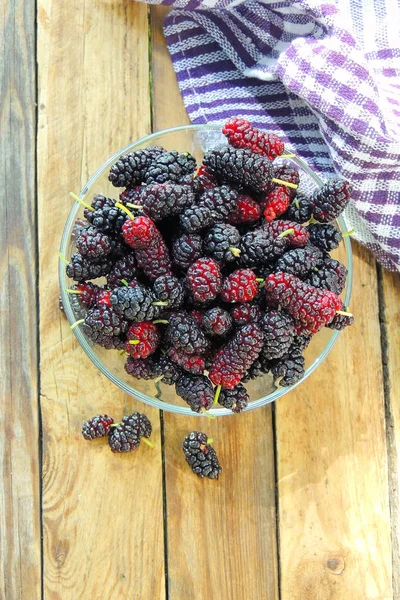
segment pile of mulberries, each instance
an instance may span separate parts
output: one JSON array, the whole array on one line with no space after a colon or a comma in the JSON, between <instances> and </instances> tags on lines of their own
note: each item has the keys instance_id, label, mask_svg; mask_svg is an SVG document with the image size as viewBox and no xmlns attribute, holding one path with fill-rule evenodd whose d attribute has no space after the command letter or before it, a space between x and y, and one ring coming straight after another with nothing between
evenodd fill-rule
<instances>
[{"instance_id":1,"label":"pile of mulberries","mask_svg":"<svg viewBox=\"0 0 400 600\"><path fill-rule=\"evenodd\" d=\"M101 438L107 438L111 451L116 453L131 452L137 449L142 441L152 447L154 445L149 441L152 431L152 426L150 421L146 415L136 412L122 418L120 423L115 423L113 418L105 414L100 414L91 418L82 425L82 434L85 439L89 441Z\"/></svg>"},{"instance_id":2,"label":"pile of mulberries","mask_svg":"<svg viewBox=\"0 0 400 600\"><path fill-rule=\"evenodd\" d=\"M140 149L121 157L110 169L109 180L116 189L115 199L97 194L85 208L85 220L80 219L74 232L76 250L66 267L74 300L79 303L82 329L89 340L108 349L118 349L125 357L125 371L133 377L157 380L166 385L174 385L177 394L196 412L205 412L217 403L235 412L245 410L250 399L243 383L270 371L276 385L291 386L304 376L304 351L313 335L323 328L342 329L354 321L339 296L346 284L347 268L328 254L340 244L342 236L333 223L349 202L351 190L349 182L332 179L310 196L296 192L301 178L296 167L283 161L284 143L274 135L257 130L244 120L233 118L222 128L228 143L206 152L200 166L189 152L168 151L160 146ZM84 429L87 436L109 435L110 446L115 453L134 449L148 432L139 417L126 418L117 428L103 415ZM189 447L197 451L197 437Z\"/></svg>"}]
</instances>

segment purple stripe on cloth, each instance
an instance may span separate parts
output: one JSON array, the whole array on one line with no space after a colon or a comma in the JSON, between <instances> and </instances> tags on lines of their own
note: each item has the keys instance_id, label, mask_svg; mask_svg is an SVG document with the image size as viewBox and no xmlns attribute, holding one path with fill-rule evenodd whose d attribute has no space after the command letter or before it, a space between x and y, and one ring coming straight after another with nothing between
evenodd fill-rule
<instances>
[{"instance_id":1,"label":"purple stripe on cloth","mask_svg":"<svg viewBox=\"0 0 400 600\"><path fill-rule=\"evenodd\" d=\"M174 46L175 44L181 42L181 39L193 39L198 36L204 34L204 30L200 27L197 27L189 29L190 35L187 35L187 33L183 36L182 37L182 33L177 33L169 34L168 38L169 40L169 45L170 51ZM209 41L213 41L211 37Z\"/></svg>"},{"instance_id":2,"label":"purple stripe on cloth","mask_svg":"<svg viewBox=\"0 0 400 600\"><path fill-rule=\"evenodd\" d=\"M232 50L231 58L232 62L236 63L234 52L237 53L238 57L245 67L249 68L254 65L255 59L251 55L248 49L249 45L243 46L237 38L232 35L231 28L227 25L222 17L214 13L206 15L213 25L218 28L220 34L226 38L226 45L230 46Z\"/></svg>"}]
</instances>

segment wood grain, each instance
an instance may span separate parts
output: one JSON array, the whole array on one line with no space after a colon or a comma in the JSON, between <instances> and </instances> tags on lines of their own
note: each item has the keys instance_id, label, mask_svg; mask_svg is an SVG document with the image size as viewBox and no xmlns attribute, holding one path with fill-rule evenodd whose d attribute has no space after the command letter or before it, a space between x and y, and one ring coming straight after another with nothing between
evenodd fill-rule
<instances>
[{"instance_id":1,"label":"wood grain","mask_svg":"<svg viewBox=\"0 0 400 600\"><path fill-rule=\"evenodd\" d=\"M163 32L163 23L170 9L164 6L154 6L150 8L151 22L152 58L153 105L153 129L156 131L165 128L191 124L182 100Z\"/></svg>"},{"instance_id":2,"label":"wood grain","mask_svg":"<svg viewBox=\"0 0 400 600\"><path fill-rule=\"evenodd\" d=\"M383 271L382 276L383 289L382 302L382 316L385 367L387 435L389 471L390 506L392 530L393 560L393 590L395 600L400 600L400 468L400 275Z\"/></svg>"},{"instance_id":3,"label":"wood grain","mask_svg":"<svg viewBox=\"0 0 400 600\"><path fill-rule=\"evenodd\" d=\"M282 600L327 599L348 600L391 600L393 596L384 409L376 269L372 255L354 245L355 257L354 290L351 303L356 319L355 325L341 334L339 340L322 368L317 369L308 381L276 403L276 419L280 544Z\"/></svg>"},{"instance_id":4,"label":"wood grain","mask_svg":"<svg viewBox=\"0 0 400 600\"><path fill-rule=\"evenodd\" d=\"M0 4L0 37L3 41L0 74L0 199L0 394L1 400L0 423L0 598L8 600L40 598L41 591L38 395L37 308L36 273L37 269L36 232L35 145L36 121L35 32L35 4L33 0L11 0Z\"/></svg>"},{"instance_id":5,"label":"wood grain","mask_svg":"<svg viewBox=\"0 0 400 600\"><path fill-rule=\"evenodd\" d=\"M207 598L219 598L259 600L264 597L273 600L278 596L274 467L272 449L273 445L270 410L264 409L236 416L219 418L214 421L165 413L165 450L168 539L168 568L169 596L171 600ZM218 481L202 480L192 474L185 460L181 445L186 435L193 430L205 431L213 439L223 470Z\"/></svg>"},{"instance_id":6,"label":"wood grain","mask_svg":"<svg viewBox=\"0 0 400 600\"><path fill-rule=\"evenodd\" d=\"M43 443L44 597L53 600L99 599L116 600L165 599L163 533L161 449L159 430L159 413L125 396L96 370L77 343L58 307L57 253L64 223L70 207L69 190L78 191L87 178L114 152L150 130L150 119L147 6L130 1L94 0L63 2L56 0L40 0L38 4L38 51L40 88L38 154L40 261L40 316ZM114 456L102 440L90 443L82 439L80 429L83 420L96 413L106 412L118 418L135 410L144 410L153 423L155 451L143 445L133 454Z\"/></svg>"},{"instance_id":7,"label":"wood grain","mask_svg":"<svg viewBox=\"0 0 400 600\"><path fill-rule=\"evenodd\" d=\"M238 600L278 599L275 491L273 440L270 406L256 412L213 420L194 418L165 413L165 453L168 538L168 576L170 600L208 598ZM154 130L188 123L161 29L162 22L167 10L162 7L152 7L151 12L153 51L153 84ZM181 447L184 437L194 429L200 429L216 440L214 445L223 466L223 473L218 481L203 481L192 474L186 463Z\"/></svg>"}]
</instances>

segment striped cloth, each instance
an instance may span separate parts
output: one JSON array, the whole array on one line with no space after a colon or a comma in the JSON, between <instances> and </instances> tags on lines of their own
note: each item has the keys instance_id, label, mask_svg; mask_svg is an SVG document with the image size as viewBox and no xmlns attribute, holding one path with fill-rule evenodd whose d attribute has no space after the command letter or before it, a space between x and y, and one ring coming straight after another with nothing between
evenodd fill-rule
<instances>
[{"instance_id":1,"label":"striped cloth","mask_svg":"<svg viewBox=\"0 0 400 600\"><path fill-rule=\"evenodd\" d=\"M283 1L263 0L165 0L162 4L173 5L177 8L168 15L165 24L165 34L184 102L193 123L219 123L231 116L242 116L256 126L280 134L294 151L325 178L338 174L352 182L354 188L352 204L345 211L346 226L357 229L354 237L371 249L384 267L400 271L400 0L287 0Z\"/></svg>"}]
</instances>

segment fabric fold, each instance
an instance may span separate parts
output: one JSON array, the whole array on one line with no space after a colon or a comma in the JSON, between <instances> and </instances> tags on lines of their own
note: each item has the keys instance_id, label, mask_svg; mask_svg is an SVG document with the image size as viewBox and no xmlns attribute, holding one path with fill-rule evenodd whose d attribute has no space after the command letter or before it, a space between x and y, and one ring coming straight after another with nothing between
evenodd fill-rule
<instances>
[{"instance_id":1,"label":"fabric fold","mask_svg":"<svg viewBox=\"0 0 400 600\"><path fill-rule=\"evenodd\" d=\"M191 121L195 123L221 123L231 116L245 117L254 125L280 134L291 148L324 178L332 177L336 173L352 182L354 188L353 199L344 216L349 228L356 228L355 237L373 251L380 262L388 269L400 271L400 5L397 0L348 0L321 2L314 0L272 1L182 0L172 3L175 8L166 18L164 30L182 96Z\"/></svg>"}]
</instances>

